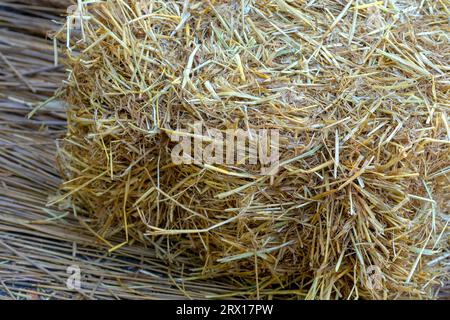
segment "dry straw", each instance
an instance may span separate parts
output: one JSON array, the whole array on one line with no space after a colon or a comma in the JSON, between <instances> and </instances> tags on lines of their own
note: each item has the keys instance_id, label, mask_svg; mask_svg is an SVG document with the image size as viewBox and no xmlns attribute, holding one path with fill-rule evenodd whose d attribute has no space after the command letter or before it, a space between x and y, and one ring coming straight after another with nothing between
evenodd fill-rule
<instances>
[{"instance_id":1,"label":"dry straw","mask_svg":"<svg viewBox=\"0 0 450 320\"><path fill-rule=\"evenodd\" d=\"M62 95L68 103L68 132L59 149L59 162L64 181L61 194L50 202L71 206L78 215L89 215L89 230L112 251L135 242L149 243L170 263L176 266L187 257L195 265L188 271L199 277L217 278L246 289L251 298L290 297L317 299L433 297L446 274L441 262L448 258L448 210L449 149L448 100L449 78L448 1L330 1L251 1L134 1L78 1L78 8L56 37L68 47L66 64L70 72ZM232 165L174 164L170 155L174 145L168 134L190 128L196 120L223 132L228 129L275 129L280 131L280 167L276 176L260 175L260 166L241 163ZM111 236L123 235L123 243L111 242Z\"/></svg>"},{"instance_id":2,"label":"dry straw","mask_svg":"<svg viewBox=\"0 0 450 320\"><path fill-rule=\"evenodd\" d=\"M61 101L49 99L65 77L64 68L60 65L54 66L54 47L50 38L46 36L49 30L57 30L61 26L54 21L60 21L66 11L68 3L60 0L7 0L0 3L0 51L11 66L0 63L0 299L170 299L186 297L199 299L209 297L220 296L236 288L217 282L186 279L186 270L192 266L192 259L183 260L185 268L167 268L154 249L141 245L125 246L110 254L105 251L105 247L95 243L95 236L85 226L85 217L73 216L67 208L45 207L49 194L54 194L61 181L55 166L56 145L55 140L66 132L65 109ZM79 267L81 274L81 288L75 291L67 287L68 267ZM29 120L26 115L36 108L33 117ZM120 236L110 239L111 242L120 242ZM32 93L27 83L37 92Z\"/></svg>"}]
</instances>

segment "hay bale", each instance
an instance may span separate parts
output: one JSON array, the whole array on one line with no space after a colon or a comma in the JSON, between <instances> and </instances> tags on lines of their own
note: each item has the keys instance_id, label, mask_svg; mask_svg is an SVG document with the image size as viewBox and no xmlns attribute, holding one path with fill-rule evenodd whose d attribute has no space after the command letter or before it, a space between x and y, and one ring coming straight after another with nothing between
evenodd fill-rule
<instances>
[{"instance_id":1,"label":"hay bale","mask_svg":"<svg viewBox=\"0 0 450 320\"><path fill-rule=\"evenodd\" d=\"M448 190L448 69L447 12L442 2L409 2L315 1L305 4L293 1L109 1L81 6L56 37L68 45L66 66L71 70L63 95L68 104L68 132L59 151L60 168L65 180L62 193L50 202L67 204L90 217L91 227L99 239L111 246L110 252L133 241L152 243L169 262L176 264L180 256L193 258L199 269L189 270L204 277L220 277L248 289L251 297L362 298L432 297L443 273L439 263L427 268L426 263L444 253L447 240L444 197ZM251 142L241 150L244 156L233 158L232 164L201 160L185 163L219 140L228 130L238 130L258 145L278 153L278 162L267 171L261 157L252 163ZM202 138L197 151L184 153L183 163L174 163L175 137L184 142ZM268 143L254 134L275 129L280 139ZM123 231L125 240L116 246L107 240ZM204 131L195 131L196 122Z\"/></svg>"},{"instance_id":2,"label":"hay bale","mask_svg":"<svg viewBox=\"0 0 450 320\"><path fill-rule=\"evenodd\" d=\"M54 140L66 133L65 109L61 101L48 100L66 77L63 66L54 66L54 47L51 40L45 37L51 26L55 32L62 26L49 20L58 21L71 2L62 0L3 0L0 5L0 52L3 56L0 60L0 142L0 299L180 299L187 296L196 299L225 294L234 288L222 283L198 280L182 281L182 291L176 286L183 275L183 269L167 267L154 250L143 245L125 246L105 256L105 246L95 244L96 238L83 224L84 217L74 217L66 208L45 207L49 194L54 194L61 182L55 166L56 145ZM81 290L68 290L67 284L68 272L73 271L77 264L82 271ZM120 235L115 239L111 237L110 242L121 241ZM185 267L190 266L190 260L185 260ZM59 12L53 8L64 6ZM34 114L31 118L27 117L31 110Z\"/></svg>"}]
</instances>

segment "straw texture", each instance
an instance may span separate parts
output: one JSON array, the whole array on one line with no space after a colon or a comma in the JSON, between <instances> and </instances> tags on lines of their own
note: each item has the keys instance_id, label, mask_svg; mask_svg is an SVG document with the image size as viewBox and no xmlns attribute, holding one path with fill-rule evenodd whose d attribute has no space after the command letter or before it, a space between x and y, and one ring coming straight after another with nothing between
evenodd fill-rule
<instances>
[{"instance_id":1,"label":"straw texture","mask_svg":"<svg viewBox=\"0 0 450 320\"><path fill-rule=\"evenodd\" d=\"M245 295L254 298L286 297L315 299L356 298L434 298L448 273L448 186L450 130L448 124L448 1L440 1L184 1L133 1L110 0L82 5L55 36L66 50L69 77L59 94L68 104L68 133L59 146L59 165L64 181L60 192L49 203L71 208L77 215L89 217L89 228L111 253L132 243L147 243L168 263L180 267L187 258L194 265L189 270L200 277L214 278L245 289ZM280 166L276 175L260 175L261 165L243 161L232 165L174 164L170 156L174 146L169 136L193 127L195 121L220 132L238 128L250 134L252 129L279 129ZM373 285L372 271L377 270L377 286ZM202 133L206 140L213 138L207 130ZM109 239L120 235L122 239L117 243Z\"/></svg>"},{"instance_id":2,"label":"straw texture","mask_svg":"<svg viewBox=\"0 0 450 320\"><path fill-rule=\"evenodd\" d=\"M173 268L163 263L154 249L138 244L121 248L109 255L107 251L107 246L97 242L97 238L86 227L85 218L73 216L72 211L62 207L46 206L50 195L54 195L61 181L56 169L56 139L64 136L66 129L66 116L64 103L56 99L50 99L67 76L62 65L55 65L54 46L47 33L59 29L69 3L64 1L22 1L1 1L0 7L0 299L145 299L204 298L220 296L231 291L236 292L235 287L213 281L206 282L188 278L182 268ZM80 268L81 290L72 290L67 287L67 281L70 275L67 271L70 266ZM110 241L120 242L120 237L112 237ZM186 260L186 269L192 263ZM26 116L34 110L33 117Z\"/></svg>"}]
</instances>

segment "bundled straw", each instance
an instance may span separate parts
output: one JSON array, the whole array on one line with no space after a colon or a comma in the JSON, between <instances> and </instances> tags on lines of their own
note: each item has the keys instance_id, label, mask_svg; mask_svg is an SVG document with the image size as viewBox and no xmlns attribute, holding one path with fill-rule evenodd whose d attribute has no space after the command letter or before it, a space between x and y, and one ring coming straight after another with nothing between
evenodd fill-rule
<instances>
[{"instance_id":1,"label":"bundled straw","mask_svg":"<svg viewBox=\"0 0 450 320\"><path fill-rule=\"evenodd\" d=\"M67 46L69 77L62 96L68 103L68 132L59 151L60 168L65 180L62 193L50 202L67 205L91 218L90 230L113 251L134 241L149 243L174 265L189 256L199 266L191 270L205 277L217 277L249 289L248 296L259 298L275 296L330 299L339 298L432 298L445 272L442 266L448 244L447 209L450 129L448 123L448 9L444 1L286 1L134 1L110 0L78 6L77 12L68 17L65 28L55 36ZM207 129L201 135L204 141L215 141L214 133L240 129L250 136L259 129L278 130L280 136L278 145L279 163L276 174L261 174L262 163L239 159L233 164L173 163L174 136L189 136L197 120ZM107 240L124 232L123 242L116 244Z\"/></svg>"},{"instance_id":2,"label":"bundled straw","mask_svg":"<svg viewBox=\"0 0 450 320\"><path fill-rule=\"evenodd\" d=\"M63 103L54 99L49 99L65 77L64 68L54 63L54 47L51 40L46 38L47 28L59 29L60 25L50 21L59 21L66 12L68 2L57 0L36 0L4 1L0 3L0 52L4 58L0 63L0 299L170 299L188 297L197 299L223 295L236 288L216 281L206 282L194 279L187 279L183 269L169 269L158 256L158 252L143 245L125 246L110 254L104 252L107 247L95 243L96 238L85 226L84 217L75 217L65 208L45 207L49 194L54 194L61 182L55 167L55 139L64 135L66 122ZM80 271L80 289L72 289L67 286L68 279L77 267ZM192 259L184 259L185 268L192 268ZM120 241L120 235L109 240ZM28 118L30 111L34 116Z\"/></svg>"}]
</instances>

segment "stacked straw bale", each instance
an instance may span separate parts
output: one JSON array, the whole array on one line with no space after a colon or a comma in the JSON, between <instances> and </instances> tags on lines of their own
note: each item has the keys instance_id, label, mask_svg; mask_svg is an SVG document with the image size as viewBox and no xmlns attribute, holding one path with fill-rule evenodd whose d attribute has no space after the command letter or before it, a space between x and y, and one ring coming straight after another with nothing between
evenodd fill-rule
<instances>
[{"instance_id":1,"label":"stacked straw bale","mask_svg":"<svg viewBox=\"0 0 450 320\"><path fill-rule=\"evenodd\" d=\"M237 289L233 286L211 280L207 283L201 279L180 280L194 261L187 256L184 261L185 270L174 265L171 269L158 256L159 252L142 244L122 247L105 256L105 246L95 242L97 238L82 224L86 217L73 215L65 208L45 207L49 194L54 194L61 182L55 164L56 147L55 140L66 132L66 111L61 101L50 99L66 77L63 66L54 64L54 45L47 35L50 30L58 30L61 26L57 21L64 19L70 2L63 0L1 0L0 5L0 73L0 299L146 299L179 299L187 296L192 299L204 299L208 297L219 297ZM77 290L67 290L68 272L76 271L76 265L81 269L81 288ZM108 240L120 243L122 234Z\"/></svg>"},{"instance_id":2,"label":"stacked straw bale","mask_svg":"<svg viewBox=\"0 0 450 320\"><path fill-rule=\"evenodd\" d=\"M64 180L61 194L50 201L73 207L76 213L90 216L90 229L113 250L135 241L153 244L170 264L182 257L192 257L199 267L190 271L204 277L217 277L242 286L250 297L367 298L433 297L444 273L438 261L448 246L447 216L449 152L448 99L448 8L443 1L251 1L135 1L110 0L81 6L56 36L68 48L66 63L70 73L62 94L68 105L68 134L60 144L59 161ZM206 128L220 130L239 129L249 133L258 129L279 130L279 166L276 174L261 174L262 164L239 161L233 164L173 163L174 137L191 128L199 120ZM123 232L124 242L115 245L107 240ZM201 135L212 141L209 129Z\"/></svg>"}]
</instances>

